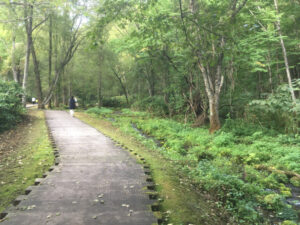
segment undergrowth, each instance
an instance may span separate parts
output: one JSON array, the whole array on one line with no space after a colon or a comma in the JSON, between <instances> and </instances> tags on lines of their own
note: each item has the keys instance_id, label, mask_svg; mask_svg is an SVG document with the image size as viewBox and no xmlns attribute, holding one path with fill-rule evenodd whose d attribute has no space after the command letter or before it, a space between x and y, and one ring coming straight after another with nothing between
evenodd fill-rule
<instances>
[{"instance_id":1,"label":"undergrowth","mask_svg":"<svg viewBox=\"0 0 300 225\"><path fill-rule=\"evenodd\" d=\"M208 130L203 128L193 128L189 126L169 119L151 118L151 115L140 117L138 112L132 112L126 108L123 114L97 114L110 119L116 127L135 137L150 149L158 151L166 158L176 163L179 169L185 173L188 177L204 191L208 192L215 197L216 203L225 208L232 215L233 221L239 224L285 224L299 222L298 213L288 202L289 198L293 195L291 188L299 188L300 184L300 137L296 135L284 135L272 130L253 124L245 123L241 121L228 119L222 129L213 135L209 134Z\"/></svg>"}]
</instances>

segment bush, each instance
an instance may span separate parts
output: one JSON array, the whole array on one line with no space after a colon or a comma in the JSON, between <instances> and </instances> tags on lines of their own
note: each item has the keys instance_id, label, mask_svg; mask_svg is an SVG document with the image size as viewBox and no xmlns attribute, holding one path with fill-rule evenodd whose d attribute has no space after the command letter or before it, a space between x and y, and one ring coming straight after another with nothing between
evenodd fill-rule
<instances>
[{"instance_id":1,"label":"bush","mask_svg":"<svg viewBox=\"0 0 300 225\"><path fill-rule=\"evenodd\" d=\"M299 124L300 126L300 116L299 118L300 110L300 102L298 98L295 105L292 101L289 86L285 84L278 87L274 94L270 94L267 99L251 101L247 110L250 119L263 125L269 127L288 133L299 133L300 131ZM295 91L300 91L300 79L293 81L293 86Z\"/></svg>"},{"instance_id":2,"label":"bush","mask_svg":"<svg viewBox=\"0 0 300 225\"><path fill-rule=\"evenodd\" d=\"M22 90L17 83L13 82L7 82L0 80L0 124L1 124L0 128L0 132L8 129L15 125L15 124L21 120L23 114L24 114L25 110L22 106L21 100Z\"/></svg>"},{"instance_id":3,"label":"bush","mask_svg":"<svg viewBox=\"0 0 300 225\"><path fill-rule=\"evenodd\" d=\"M116 97L104 98L103 99L102 103L104 107L126 107L127 105L126 99L125 96L114 96Z\"/></svg>"},{"instance_id":4,"label":"bush","mask_svg":"<svg viewBox=\"0 0 300 225\"><path fill-rule=\"evenodd\" d=\"M230 145L234 144L234 136L230 133L221 132L220 134L215 137L213 143L218 147L226 146L230 146Z\"/></svg>"},{"instance_id":5,"label":"bush","mask_svg":"<svg viewBox=\"0 0 300 225\"><path fill-rule=\"evenodd\" d=\"M163 97L159 96L155 96L151 97L148 97L141 100L136 101L132 106L132 108L137 110L146 111L153 113L157 115L167 115L169 114L168 107L164 101Z\"/></svg>"}]
</instances>

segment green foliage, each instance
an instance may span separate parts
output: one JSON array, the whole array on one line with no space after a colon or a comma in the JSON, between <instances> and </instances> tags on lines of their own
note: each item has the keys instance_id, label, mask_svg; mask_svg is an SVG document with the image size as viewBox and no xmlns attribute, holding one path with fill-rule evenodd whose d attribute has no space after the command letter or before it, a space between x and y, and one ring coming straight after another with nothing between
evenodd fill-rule
<instances>
[{"instance_id":1,"label":"green foliage","mask_svg":"<svg viewBox=\"0 0 300 225\"><path fill-rule=\"evenodd\" d=\"M149 117L149 114L145 112L141 111L134 111L127 108L122 108L124 109L121 109L122 114L127 116L131 116L144 117L144 116L147 117L145 116Z\"/></svg>"},{"instance_id":2,"label":"green foliage","mask_svg":"<svg viewBox=\"0 0 300 225\"><path fill-rule=\"evenodd\" d=\"M290 138L275 131L252 124L248 124L240 120L228 119L221 131L211 136L205 128L192 128L188 125L168 119L151 118L145 114L135 113L128 109L123 109L121 114L115 116L114 125L118 126L123 131L134 136L150 149L157 150L167 158L176 162L178 169L183 171L204 190L212 194L220 204L224 207L235 217L239 224L259 224L267 220L262 215L260 208L276 214L282 220L295 220L295 213L286 203L284 199L292 195L288 186L291 182L295 183L296 178L290 179L284 174L266 171L258 169L257 165L296 172L300 169L299 161L300 157L299 147L300 139L296 137ZM136 125L139 130L135 129L132 124ZM281 144L284 139L285 145Z\"/></svg>"},{"instance_id":3,"label":"green foliage","mask_svg":"<svg viewBox=\"0 0 300 225\"><path fill-rule=\"evenodd\" d=\"M132 108L138 110L143 111L147 111L153 113L157 115L163 115L161 116L167 115L169 114L168 109L168 107L161 96L156 96L152 97L148 97L137 101L133 104L132 103Z\"/></svg>"},{"instance_id":4,"label":"green foliage","mask_svg":"<svg viewBox=\"0 0 300 225\"><path fill-rule=\"evenodd\" d=\"M218 147L223 147L228 146L234 143L234 137L232 133L226 133L222 132L217 136L215 137L213 143Z\"/></svg>"},{"instance_id":5,"label":"green foliage","mask_svg":"<svg viewBox=\"0 0 300 225\"><path fill-rule=\"evenodd\" d=\"M0 124L1 124L0 128L0 132L10 128L15 125L15 124L21 120L22 116L25 112L25 110L21 104L21 100L22 90L17 83L13 82L8 82L2 81L0 78Z\"/></svg>"},{"instance_id":6,"label":"green foliage","mask_svg":"<svg viewBox=\"0 0 300 225\"><path fill-rule=\"evenodd\" d=\"M106 107L125 107L127 105L126 101L125 96L114 96L116 97L107 98L103 98L103 106Z\"/></svg>"},{"instance_id":7,"label":"green foliage","mask_svg":"<svg viewBox=\"0 0 300 225\"><path fill-rule=\"evenodd\" d=\"M289 88L287 84L279 86L274 94L270 94L267 99L261 100L255 100L250 102L248 110L250 114L250 119L255 122L257 121L267 127L274 128L281 131L285 131L291 133L299 133L299 125L300 121L299 117L300 111L300 104L299 99L295 105L292 101ZM295 91L300 91L300 79L293 81L293 87Z\"/></svg>"},{"instance_id":8,"label":"green foliage","mask_svg":"<svg viewBox=\"0 0 300 225\"><path fill-rule=\"evenodd\" d=\"M90 114L103 115L114 113L112 112L114 111L108 108L103 107L99 108L97 107L93 107L95 108L90 108L87 110L85 111Z\"/></svg>"},{"instance_id":9,"label":"green foliage","mask_svg":"<svg viewBox=\"0 0 300 225\"><path fill-rule=\"evenodd\" d=\"M269 194L264 197L264 204L266 204L267 209L271 209L275 210L277 209L281 209L283 205L283 200L281 195L277 194Z\"/></svg>"},{"instance_id":10,"label":"green foliage","mask_svg":"<svg viewBox=\"0 0 300 225\"><path fill-rule=\"evenodd\" d=\"M294 221L296 221L297 221L298 217L297 212L293 209L290 207L286 206L281 209L283 210L280 210L277 214L278 218L279 218L283 220L288 220L293 221L293 222L290 222L292 225Z\"/></svg>"},{"instance_id":11,"label":"green foliage","mask_svg":"<svg viewBox=\"0 0 300 225\"><path fill-rule=\"evenodd\" d=\"M294 177L291 178L290 181L295 187L300 187L300 178L294 176Z\"/></svg>"},{"instance_id":12,"label":"green foliage","mask_svg":"<svg viewBox=\"0 0 300 225\"><path fill-rule=\"evenodd\" d=\"M294 222L289 220L285 220L282 224L283 225L298 225Z\"/></svg>"}]
</instances>

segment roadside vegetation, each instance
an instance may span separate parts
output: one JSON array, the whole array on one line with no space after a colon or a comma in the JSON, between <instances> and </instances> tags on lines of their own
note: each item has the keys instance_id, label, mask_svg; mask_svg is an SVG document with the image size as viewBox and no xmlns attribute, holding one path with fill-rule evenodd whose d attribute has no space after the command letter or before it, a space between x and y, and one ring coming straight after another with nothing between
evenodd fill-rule
<instances>
[{"instance_id":1,"label":"roadside vegetation","mask_svg":"<svg viewBox=\"0 0 300 225\"><path fill-rule=\"evenodd\" d=\"M131 126L130 119L126 117L118 111L119 116L115 117L114 110L106 108L99 109L93 108L87 111L94 113L89 114L82 112L76 112L75 116L90 125L94 127L104 134L110 137L128 149L133 151L132 154L135 158L133 152L142 156L150 167L152 177L156 185L156 190L159 194L158 201L161 207L161 212L155 213L158 218L163 218L163 224L185 225L186 224L201 224L205 225L218 224L225 225L230 219L229 214L216 204L214 198L207 193L200 191L191 181L187 176L178 170L176 163L171 161L166 158L158 151L154 151L156 145L151 139L147 139L142 136ZM147 116L149 114L133 112L129 116L134 116L140 114Z\"/></svg>"},{"instance_id":2,"label":"roadside vegetation","mask_svg":"<svg viewBox=\"0 0 300 225\"><path fill-rule=\"evenodd\" d=\"M53 165L54 159L53 151L49 140L43 111L33 110L28 110L28 115L24 120L15 127L0 134L0 212L6 209L18 195L22 195L27 187L34 184L34 180L37 178L41 178L44 173Z\"/></svg>"},{"instance_id":3,"label":"roadside vegetation","mask_svg":"<svg viewBox=\"0 0 300 225\"><path fill-rule=\"evenodd\" d=\"M21 88L17 83L13 82L7 82L0 79L0 132L7 130L10 128L14 127L16 124L22 120L22 116L24 116L26 111L22 106L21 103L21 96L23 92Z\"/></svg>"},{"instance_id":4,"label":"roadside vegetation","mask_svg":"<svg viewBox=\"0 0 300 225\"><path fill-rule=\"evenodd\" d=\"M128 109L115 110L104 108L91 108L86 111L93 120L92 126L103 123L94 119L96 118L107 121L127 135L131 136L156 154L159 153L163 158L176 167L178 174L184 174L185 178L213 200L215 208L223 209L227 218L227 224L295 224L299 221L300 163L300 137L296 135L285 135L274 130L265 128L256 124L246 123L241 120L233 120L228 118L221 130L212 135L208 133L208 128L192 128L190 124L185 124L169 119L154 117L150 113L132 111ZM80 114L79 118L86 118Z\"/></svg>"}]
</instances>

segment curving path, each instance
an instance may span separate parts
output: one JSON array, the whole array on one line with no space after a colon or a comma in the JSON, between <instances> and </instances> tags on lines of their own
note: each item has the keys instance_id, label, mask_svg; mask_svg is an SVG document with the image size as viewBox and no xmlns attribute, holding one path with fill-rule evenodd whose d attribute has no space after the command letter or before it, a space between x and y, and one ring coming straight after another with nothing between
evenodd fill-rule
<instances>
[{"instance_id":1,"label":"curving path","mask_svg":"<svg viewBox=\"0 0 300 225\"><path fill-rule=\"evenodd\" d=\"M60 157L60 164L44 179L42 179L39 185L33 187L31 192L20 203L17 208L9 212L6 220L1 225L109 225L150 225L157 222L149 206L153 203L146 194L143 188L146 184L146 178L142 166L138 164L131 157L129 153L114 145L112 141L100 133L95 129L87 125L75 118L70 117L68 113L60 111L46 111L46 116L49 127L52 132L55 142L59 149Z\"/></svg>"}]
</instances>

